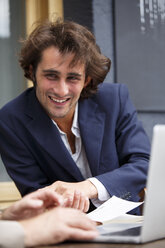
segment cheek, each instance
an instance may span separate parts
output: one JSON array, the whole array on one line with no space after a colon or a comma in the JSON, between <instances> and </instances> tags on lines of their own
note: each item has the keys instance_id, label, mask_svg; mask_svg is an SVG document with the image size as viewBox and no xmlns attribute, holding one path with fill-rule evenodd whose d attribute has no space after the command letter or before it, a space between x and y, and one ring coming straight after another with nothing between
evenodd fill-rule
<instances>
[{"instance_id":1,"label":"cheek","mask_svg":"<svg viewBox=\"0 0 165 248\"><path fill-rule=\"evenodd\" d=\"M36 95L39 100L43 101L46 96L45 91L46 93L46 90L44 86L43 88L40 84L38 85L37 83L36 90Z\"/></svg>"},{"instance_id":2,"label":"cheek","mask_svg":"<svg viewBox=\"0 0 165 248\"><path fill-rule=\"evenodd\" d=\"M44 92L48 90L49 88L50 90L50 86L49 83L45 80L38 80L37 82L36 89L37 87L40 92Z\"/></svg>"},{"instance_id":3,"label":"cheek","mask_svg":"<svg viewBox=\"0 0 165 248\"><path fill-rule=\"evenodd\" d=\"M80 96L82 89L83 88L79 88L75 90L74 91L74 95L76 99L77 97L77 100Z\"/></svg>"},{"instance_id":4,"label":"cheek","mask_svg":"<svg viewBox=\"0 0 165 248\"><path fill-rule=\"evenodd\" d=\"M81 93L84 87L84 83L81 84L74 87L73 88L75 95L79 96Z\"/></svg>"}]
</instances>

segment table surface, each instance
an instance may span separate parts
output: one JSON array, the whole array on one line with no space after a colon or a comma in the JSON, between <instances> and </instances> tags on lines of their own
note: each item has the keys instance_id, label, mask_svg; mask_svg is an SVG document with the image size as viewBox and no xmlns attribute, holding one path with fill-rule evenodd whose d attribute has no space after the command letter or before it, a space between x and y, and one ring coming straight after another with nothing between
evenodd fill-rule
<instances>
[{"instance_id":1,"label":"table surface","mask_svg":"<svg viewBox=\"0 0 165 248\"><path fill-rule=\"evenodd\" d=\"M152 242L151 242L144 244L112 244L94 243L65 243L56 245L48 246L42 246L42 248L165 248L165 239L164 239L156 241Z\"/></svg>"}]
</instances>

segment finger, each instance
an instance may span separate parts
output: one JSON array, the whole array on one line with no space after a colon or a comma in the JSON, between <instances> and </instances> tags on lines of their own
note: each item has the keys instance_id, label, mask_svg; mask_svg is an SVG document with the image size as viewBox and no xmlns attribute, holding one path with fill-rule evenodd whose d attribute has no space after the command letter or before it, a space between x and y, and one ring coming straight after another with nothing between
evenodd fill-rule
<instances>
[{"instance_id":1,"label":"finger","mask_svg":"<svg viewBox=\"0 0 165 248\"><path fill-rule=\"evenodd\" d=\"M47 207L53 206L54 205L58 206L62 205L63 201L62 197L57 193L53 190L49 188L44 189L36 192L37 193L32 196L34 200L35 199L39 199L43 201L44 201L44 205Z\"/></svg>"},{"instance_id":2,"label":"finger","mask_svg":"<svg viewBox=\"0 0 165 248\"><path fill-rule=\"evenodd\" d=\"M73 214L71 211L71 210L74 211L74 217L75 218L70 218L68 222L68 225L85 230L96 230L96 222L95 222L89 218L86 214L78 210L70 209L69 213L68 211L68 215L72 216Z\"/></svg>"},{"instance_id":3,"label":"finger","mask_svg":"<svg viewBox=\"0 0 165 248\"><path fill-rule=\"evenodd\" d=\"M84 210L86 198L83 193L80 193L79 207L77 208L81 211L84 212Z\"/></svg>"},{"instance_id":4,"label":"finger","mask_svg":"<svg viewBox=\"0 0 165 248\"><path fill-rule=\"evenodd\" d=\"M69 203L68 202L68 198L65 198L63 201L62 207L68 207Z\"/></svg>"},{"instance_id":5,"label":"finger","mask_svg":"<svg viewBox=\"0 0 165 248\"><path fill-rule=\"evenodd\" d=\"M97 237L98 235L98 231L94 230L90 230L86 231L78 228L68 228L68 239L75 240L91 240Z\"/></svg>"},{"instance_id":6,"label":"finger","mask_svg":"<svg viewBox=\"0 0 165 248\"><path fill-rule=\"evenodd\" d=\"M86 213L89 209L90 204L88 196L87 198L86 196L84 206L84 210L82 210Z\"/></svg>"},{"instance_id":7,"label":"finger","mask_svg":"<svg viewBox=\"0 0 165 248\"><path fill-rule=\"evenodd\" d=\"M65 200L66 198L65 203L65 207L72 207L73 203L73 196L71 195L67 196L66 196Z\"/></svg>"},{"instance_id":8,"label":"finger","mask_svg":"<svg viewBox=\"0 0 165 248\"><path fill-rule=\"evenodd\" d=\"M71 207L77 209L79 208L79 206L81 195L79 191L75 191L74 193L73 202Z\"/></svg>"},{"instance_id":9,"label":"finger","mask_svg":"<svg viewBox=\"0 0 165 248\"><path fill-rule=\"evenodd\" d=\"M33 211L37 209L41 209L43 206L43 201L36 199L26 198L26 197L22 199L14 204L12 208L12 210L15 214L19 213L18 214L26 210L33 210Z\"/></svg>"},{"instance_id":10,"label":"finger","mask_svg":"<svg viewBox=\"0 0 165 248\"><path fill-rule=\"evenodd\" d=\"M22 202L20 202L20 207L22 210L25 209L39 209L43 207L43 201L39 199L22 199Z\"/></svg>"}]
</instances>

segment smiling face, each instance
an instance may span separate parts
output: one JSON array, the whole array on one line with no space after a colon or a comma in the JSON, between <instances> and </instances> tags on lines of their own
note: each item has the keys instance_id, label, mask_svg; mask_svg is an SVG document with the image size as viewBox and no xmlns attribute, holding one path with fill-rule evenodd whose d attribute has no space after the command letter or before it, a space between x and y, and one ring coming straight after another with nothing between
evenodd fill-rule
<instances>
[{"instance_id":1,"label":"smiling face","mask_svg":"<svg viewBox=\"0 0 165 248\"><path fill-rule=\"evenodd\" d=\"M73 116L75 109L76 104L80 96L82 89L87 85L90 80L89 79L85 80L85 68L84 64L77 63L74 67L70 66L75 54L69 53L62 55L56 47L52 46L43 51L41 60L37 66L36 75L36 95L40 103L48 114L50 118L56 121L72 121Z\"/></svg>"}]
</instances>

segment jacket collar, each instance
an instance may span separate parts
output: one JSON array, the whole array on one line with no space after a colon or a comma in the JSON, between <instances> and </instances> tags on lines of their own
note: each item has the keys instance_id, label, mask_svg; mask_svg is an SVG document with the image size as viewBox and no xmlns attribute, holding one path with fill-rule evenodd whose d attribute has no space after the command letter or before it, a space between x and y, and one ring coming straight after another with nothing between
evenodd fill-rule
<instances>
[{"instance_id":1,"label":"jacket collar","mask_svg":"<svg viewBox=\"0 0 165 248\"><path fill-rule=\"evenodd\" d=\"M33 89L28 96L28 101L26 115L30 116L30 121L27 122L26 126L29 131L32 135L48 154L61 166L70 174L77 180L81 181L83 178L80 171L71 157L67 149L64 145L57 128L49 117L44 110L38 100L35 94L35 90Z\"/></svg>"},{"instance_id":2,"label":"jacket collar","mask_svg":"<svg viewBox=\"0 0 165 248\"><path fill-rule=\"evenodd\" d=\"M75 177L76 180L84 180L79 170L63 143L60 136L56 126L55 126L38 101L35 94L35 90L32 90L30 94L28 99L27 114L31 119L31 121L27 123L27 127L31 133L39 143L50 155L53 158L71 174ZM99 164L101 148L104 130L104 126L105 114L99 107L97 103L91 99L87 99L85 100L80 100L79 103L78 117L81 136L84 146L92 174L93 176L97 175Z\"/></svg>"},{"instance_id":3,"label":"jacket collar","mask_svg":"<svg viewBox=\"0 0 165 248\"><path fill-rule=\"evenodd\" d=\"M99 106L93 99L94 98L90 98L85 100L80 100L79 109L79 121L80 131L82 139L90 167L93 176L99 175L98 174L98 172L100 157L102 142L104 133L105 115L105 114Z\"/></svg>"}]
</instances>

